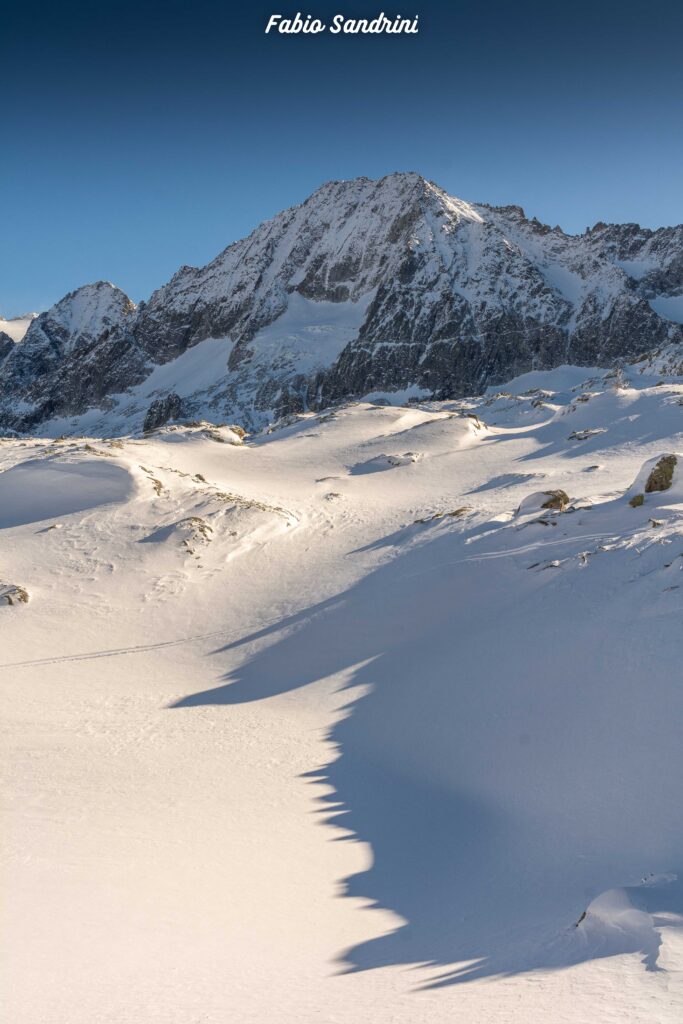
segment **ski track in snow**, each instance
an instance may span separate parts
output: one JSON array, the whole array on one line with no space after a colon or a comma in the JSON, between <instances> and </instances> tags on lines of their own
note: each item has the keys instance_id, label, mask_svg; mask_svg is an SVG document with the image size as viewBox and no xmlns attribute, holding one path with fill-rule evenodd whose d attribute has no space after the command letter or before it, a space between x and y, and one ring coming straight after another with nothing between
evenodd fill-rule
<instances>
[{"instance_id":1,"label":"ski track in snow","mask_svg":"<svg viewBox=\"0 0 683 1024\"><path fill-rule=\"evenodd\" d=\"M33 438L0 442L0 588L24 588L29 603L0 604L3 764L8 783L3 818L3 894L12 931L2 937L2 983L12 1024L189 1024L334 1022L545 1024L674 1024L683 1009L683 827L678 813L682 742L683 484L631 506L660 455L683 450L683 384L628 372L624 387L563 368L511 382L504 396L402 407L356 404L308 416L238 447L178 428L138 439L51 442ZM569 511L543 510L523 498L561 489L570 497Z\"/></svg>"}]
</instances>

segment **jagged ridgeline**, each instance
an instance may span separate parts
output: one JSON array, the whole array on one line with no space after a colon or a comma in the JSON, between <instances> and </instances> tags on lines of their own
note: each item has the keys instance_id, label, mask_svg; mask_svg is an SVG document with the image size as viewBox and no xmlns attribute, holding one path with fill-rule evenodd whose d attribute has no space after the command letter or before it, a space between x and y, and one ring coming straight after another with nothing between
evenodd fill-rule
<instances>
[{"instance_id":1,"label":"jagged ridgeline","mask_svg":"<svg viewBox=\"0 0 683 1024\"><path fill-rule=\"evenodd\" d=\"M395 173L375 182L366 178L325 184L305 202L262 224L247 238L232 244L204 268L185 267L137 308L116 286L101 282L77 289L32 322L20 343L0 333L0 426L4 431L115 432L141 431L150 410L167 409L171 417L236 422L256 430L282 415L379 392L441 398L473 394L529 369L548 369L564 363L604 366L670 345L674 364L683 334L683 227L646 230L634 225L598 225L576 237L526 218L522 208L470 204L450 196L415 173Z\"/></svg>"}]
</instances>

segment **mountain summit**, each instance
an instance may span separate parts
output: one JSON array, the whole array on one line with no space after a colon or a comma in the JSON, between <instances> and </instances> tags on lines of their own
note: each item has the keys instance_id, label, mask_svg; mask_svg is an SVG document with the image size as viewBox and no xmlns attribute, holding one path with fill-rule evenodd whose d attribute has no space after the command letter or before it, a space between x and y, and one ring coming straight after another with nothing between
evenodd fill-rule
<instances>
[{"instance_id":1,"label":"mountain summit","mask_svg":"<svg viewBox=\"0 0 683 1024\"><path fill-rule=\"evenodd\" d=\"M648 231L635 225L599 225L576 237L527 218L520 206L496 207L459 201L416 173L395 173L376 181L365 178L326 183L302 203L261 224L250 236L231 245L203 268L184 267L138 308L115 286L102 282L77 289L32 322L22 342L0 348L0 427L29 431L50 420L62 433L86 429L121 432L141 430L151 408L187 418L236 419L255 429L281 415L377 392L449 397L472 393L530 369L548 369L563 363L601 366L683 340L683 226Z\"/></svg>"}]
</instances>

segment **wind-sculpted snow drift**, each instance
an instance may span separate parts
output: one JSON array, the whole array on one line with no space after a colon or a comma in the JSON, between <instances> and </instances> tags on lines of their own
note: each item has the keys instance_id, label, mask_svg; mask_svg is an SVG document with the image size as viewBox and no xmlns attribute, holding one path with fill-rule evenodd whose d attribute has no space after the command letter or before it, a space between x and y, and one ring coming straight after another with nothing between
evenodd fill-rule
<instances>
[{"instance_id":1,"label":"wind-sculpted snow drift","mask_svg":"<svg viewBox=\"0 0 683 1024\"><path fill-rule=\"evenodd\" d=\"M253 437L204 423L174 424L125 438L4 439L0 445L0 605L2 700L11 773L2 851L6 910L19 932L4 944L9 1018L22 1024L246 1022L450 1024L455 1020L501 1024L679 1023L683 1002L683 826L680 813L683 703L683 379L643 371L643 364L616 372L570 367L530 373L475 398L388 405L364 401L301 415Z\"/></svg>"},{"instance_id":2,"label":"wind-sculpted snow drift","mask_svg":"<svg viewBox=\"0 0 683 1024\"><path fill-rule=\"evenodd\" d=\"M644 230L635 225L596 225L581 236L570 236L526 217L520 208L465 203L414 173L400 173L375 181L364 178L325 184L305 202L260 225L248 238L234 243L204 268L185 267L138 308L115 286L101 282L78 289L34 321L19 345L0 335L0 428L55 433L124 433L142 429L150 404L176 418L243 422L248 428L261 427L278 417L381 391L443 398L483 392L486 386L523 372L567 363L604 366L663 348L670 369L679 367L683 332L683 227Z\"/></svg>"},{"instance_id":3,"label":"wind-sculpted snow drift","mask_svg":"<svg viewBox=\"0 0 683 1024\"><path fill-rule=\"evenodd\" d=\"M60 517L115 502L123 502L131 495L133 488L131 479L125 469L116 465L89 460L71 461L53 455L49 457L24 461L0 475L0 530Z\"/></svg>"}]
</instances>

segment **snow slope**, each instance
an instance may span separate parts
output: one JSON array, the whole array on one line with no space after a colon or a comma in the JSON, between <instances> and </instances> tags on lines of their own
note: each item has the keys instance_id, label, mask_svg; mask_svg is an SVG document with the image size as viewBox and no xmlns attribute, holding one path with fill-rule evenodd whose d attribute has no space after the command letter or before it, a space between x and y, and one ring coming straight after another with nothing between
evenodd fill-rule
<instances>
[{"instance_id":1,"label":"snow slope","mask_svg":"<svg viewBox=\"0 0 683 1024\"><path fill-rule=\"evenodd\" d=\"M562 367L528 375L475 399L396 406L359 403L304 416L238 444L229 431L176 425L141 438L6 439L0 443L0 587L23 588L29 600L0 604L4 771L2 986L12 1024L337 1022L544 1024L673 1024L683 1011L683 824L679 813L682 754L683 454L667 491L647 490L651 472L663 455L683 453L683 379ZM527 496L566 492L559 509Z\"/></svg>"}]
</instances>

